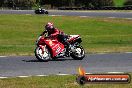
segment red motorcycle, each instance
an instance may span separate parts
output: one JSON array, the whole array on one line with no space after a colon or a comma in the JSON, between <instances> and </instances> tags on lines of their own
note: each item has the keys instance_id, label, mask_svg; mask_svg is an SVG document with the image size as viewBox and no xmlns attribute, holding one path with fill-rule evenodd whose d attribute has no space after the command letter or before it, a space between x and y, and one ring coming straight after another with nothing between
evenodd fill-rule
<instances>
[{"instance_id":1,"label":"red motorcycle","mask_svg":"<svg viewBox=\"0 0 132 88\"><path fill-rule=\"evenodd\" d=\"M68 39L67 39L70 44L71 44L71 48L70 51L67 51L65 45L58 41L57 38L52 38L41 36L37 39L36 44L35 54L36 58L40 61L46 61L56 59L62 57L69 57L71 56L73 59L78 60L82 60L85 56L85 52L83 48L80 44L82 41L80 36L78 35L69 35ZM66 53L69 53L69 55L67 56Z\"/></svg>"}]
</instances>

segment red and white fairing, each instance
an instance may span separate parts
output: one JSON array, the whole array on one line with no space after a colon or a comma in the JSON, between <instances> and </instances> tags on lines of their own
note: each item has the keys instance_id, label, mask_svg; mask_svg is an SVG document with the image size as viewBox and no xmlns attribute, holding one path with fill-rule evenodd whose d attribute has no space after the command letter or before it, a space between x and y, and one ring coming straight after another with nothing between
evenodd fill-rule
<instances>
[{"instance_id":1,"label":"red and white fairing","mask_svg":"<svg viewBox=\"0 0 132 88\"><path fill-rule=\"evenodd\" d=\"M68 41L71 42L69 41L74 41L75 39L80 37L80 35L70 35Z\"/></svg>"},{"instance_id":2,"label":"red and white fairing","mask_svg":"<svg viewBox=\"0 0 132 88\"><path fill-rule=\"evenodd\" d=\"M52 53L52 57L54 57L58 55L60 53L64 51L64 45L57 40L58 39L53 39L41 37L39 40L38 44L39 46L46 45L50 48Z\"/></svg>"}]
</instances>

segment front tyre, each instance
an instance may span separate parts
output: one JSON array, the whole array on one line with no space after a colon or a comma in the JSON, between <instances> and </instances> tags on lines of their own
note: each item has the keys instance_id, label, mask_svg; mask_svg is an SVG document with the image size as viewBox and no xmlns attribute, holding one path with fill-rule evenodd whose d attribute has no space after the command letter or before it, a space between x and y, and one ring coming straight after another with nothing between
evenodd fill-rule
<instances>
[{"instance_id":1,"label":"front tyre","mask_svg":"<svg viewBox=\"0 0 132 88\"><path fill-rule=\"evenodd\" d=\"M78 60L82 60L85 56L85 52L82 46L74 46L75 51L70 54L73 59Z\"/></svg>"},{"instance_id":2,"label":"front tyre","mask_svg":"<svg viewBox=\"0 0 132 88\"><path fill-rule=\"evenodd\" d=\"M47 47L44 47L44 53L42 49L43 48L37 47L36 47L35 51L35 55L38 60L40 61L44 61L45 62L51 59L51 55Z\"/></svg>"},{"instance_id":3,"label":"front tyre","mask_svg":"<svg viewBox=\"0 0 132 88\"><path fill-rule=\"evenodd\" d=\"M47 11L45 11L45 14L49 14L49 12Z\"/></svg>"}]
</instances>

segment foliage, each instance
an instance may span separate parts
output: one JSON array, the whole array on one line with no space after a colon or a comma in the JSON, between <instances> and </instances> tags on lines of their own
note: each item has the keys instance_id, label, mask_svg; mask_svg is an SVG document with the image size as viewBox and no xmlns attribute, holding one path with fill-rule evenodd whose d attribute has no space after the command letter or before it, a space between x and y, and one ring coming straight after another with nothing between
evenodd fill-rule
<instances>
[{"instance_id":1,"label":"foliage","mask_svg":"<svg viewBox=\"0 0 132 88\"><path fill-rule=\"evenodd\" d=\"M35 5L36 1L37 0L2 0L0 1L1 5L1 6L10 7L30 7L34 5Z\"/></svg>"},{"instance_id":2,"label":"foliage","mask_svg":"<svg viewBox=\"0 0 132 88\"><path fill-rule=\"evenodd\" d=\"M125 5L132 5L132 0L126 0L124 4Z\"/></svg>"},{"instance_id":3,"label":"foliage","mask_svg":"<svg viewBox=\"0 0 132 88\"><path fill-rule=\"evenodd\" d=\"M1 0L0 2L0 6L2 6L4 4L4 0Z\"/></svg>"},{"instance_id":4,"label":"foliage","mask_svg":"<svg viewBox=\"0 0 132 88\"><path fill-rule=\"evenodd\" d=\"M109 6L113 6L114 4L113 5L113 0L1 0L0 2L0 6L5 5L3 6L12 7L30 7L35 5L36 4L42 4L40 5L50 4L52 8L55 7L61 7L65 6L68 7L66 6L71 7L77 6L81 7L79 6L84 7L96 7Z\"/></svg>"},{"instance_id":5,"label":"foliage","mask_svg":"<svg viewBox=\"0 0 132 88\"><path fill-rule=\"evenodd\" d=\"M94 7L98 7L107 6L113 6L114 4L113 0L92 0L92 3Z\"/></svg>"},{"instance_id":6,"label":"foliage","mask_svg":"<svg viewBox=\"0 0 132 88\"><path fill-rule=\"evenodd\" d=\"M109 6L113 6L114 4L113 0L55 0L57 1L51 0L52 1L48 0L50 1L45 3L46 4L47 3L52 5L53 6L58 6L56 7L65 6L70 6L68 7L76 6L89 7L96 7ZM45 0L41 0L43 1ZM43 4L44 4L44 3L43 2Z\"/></svg>"}]
</instances>

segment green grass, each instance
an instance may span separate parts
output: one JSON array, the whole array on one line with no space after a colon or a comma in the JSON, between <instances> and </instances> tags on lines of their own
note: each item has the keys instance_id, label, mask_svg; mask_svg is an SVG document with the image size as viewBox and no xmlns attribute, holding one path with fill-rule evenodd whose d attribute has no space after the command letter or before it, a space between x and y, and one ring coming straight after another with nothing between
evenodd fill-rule
<instances>
[{"instance_id":1,"label":"green grass","mask_svg":"<svg viewBox=\"0 0 132 88\"><path fill-rule=\"evenodd\" d=\"M70 76L54 76L40 77L36 77L20 78L12 78L4 79L0 79L0 88L132 88L132 82L129 84L110 84L112 83L108 84L110 83L106 84L107 83L103 84L87 84L83 86L80 85L76 83L76 77L78 76L72 75Z\"/></svg>"},{"instance_id":2,"label":"green grass","mask_svg":"<svg viewBox=\"0 0 132 88\"><path fill-rule=\"evenodd\" d=\"M125 1L126 0L114 0L115 6L123 6L123 5Z\"/></svg>"},{"instance_id":3,"label":"green grass","mask_svg":"<svg viewBox=\"0 0 132 88\"><path fill-rule=\"evenodd\" d=\"M54 22L55 26L63 31L68 34L80 34L82 38L83 41L82 44L86 51L90 53L105 52L125 52L132 51L132 20L122 19L99 18L85 18L75 17L69 16L55 17L40 15L0 15L0 55L33 55L34 47L35 49L35 41L41 32L44 30L43 27L48 21Z\"/></svg>"}]
</instances>

